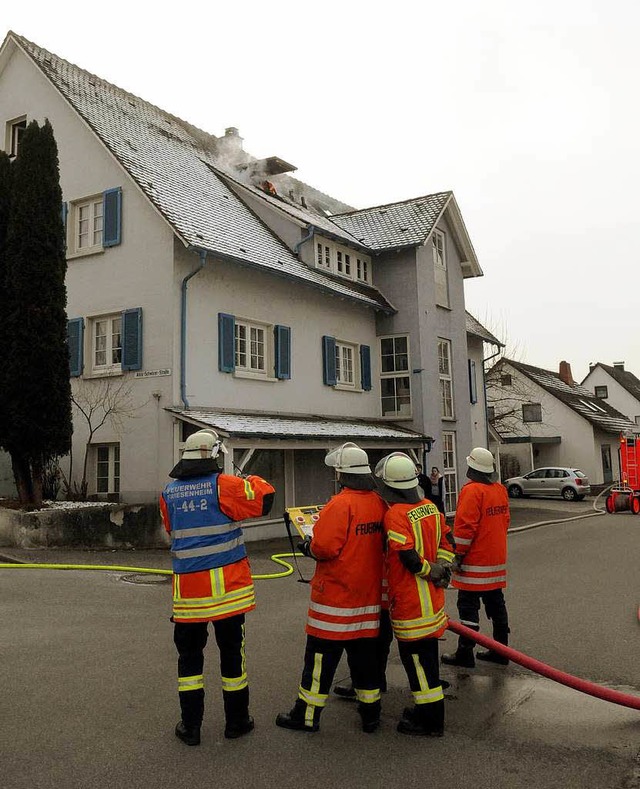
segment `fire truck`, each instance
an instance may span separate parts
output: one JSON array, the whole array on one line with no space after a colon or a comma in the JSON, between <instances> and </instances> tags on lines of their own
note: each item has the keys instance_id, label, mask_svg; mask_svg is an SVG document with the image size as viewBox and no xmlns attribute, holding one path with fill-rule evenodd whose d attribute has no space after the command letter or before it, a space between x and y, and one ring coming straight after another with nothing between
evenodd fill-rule
<instances>
[{"instance_id":1,"label":"fire truck","mask_svg":"<svg viewBox=\"0 0 640 789\"><path fill-rule=\"evenodd\" d=\"M629 511L640 515L640 477L638 463L640 456L640 434L627 434L620 435L619 455L620 459L620 470L621 478L618 484L612 488L606 500L606 510L610 513Z\"/></svg>"}]
</instances>

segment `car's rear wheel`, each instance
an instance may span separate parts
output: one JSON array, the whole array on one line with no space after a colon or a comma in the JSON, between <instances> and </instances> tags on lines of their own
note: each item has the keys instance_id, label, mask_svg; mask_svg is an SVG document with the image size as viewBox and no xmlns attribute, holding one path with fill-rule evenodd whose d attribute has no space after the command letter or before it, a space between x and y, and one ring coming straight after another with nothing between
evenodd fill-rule
<instances>
[{"instance_id":1,"label":"car's rear wheel","mask_svg":"<svg viewBox=\"0 0 640 789\"><path fill-rule=\"evenodd\" d=\"M576 491L572 488L566 486L562 491L562 495L563 499L569 501L575 501L578 497Z\"/></svg>"},{"instance_id":2,"label":"car's rear wheel","mask_svg":"<svg viewBox=\"0 0 640 789\"><path fill-rule=\"evenodd\" d=\"M512 498L519 498L523 496L523 492L521 487L517 485L511 485L508 489L508 495Z\"/></svg>"}]
</instances>

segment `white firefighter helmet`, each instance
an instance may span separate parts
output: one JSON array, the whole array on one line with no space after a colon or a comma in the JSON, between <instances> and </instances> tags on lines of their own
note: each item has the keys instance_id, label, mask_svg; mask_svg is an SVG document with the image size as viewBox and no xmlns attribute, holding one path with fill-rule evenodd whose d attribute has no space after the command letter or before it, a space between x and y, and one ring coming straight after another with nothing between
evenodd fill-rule
<instances>
[{"instance_id":1,"label":"white firefighter helmet","mask_svg":"<svg viewBox=\"0 0 640 789\"><path fill-rule=\"evenodd\" d=\"M215 430L211 429L202 429L192 434L186 439L182 456L182 460L191 460L212 458L216 458L221 450L225 454L226 449Z\"/></svg>"},{"instance_id":2,"label":"white firefighter helmet","mask_svg":"<svg viewBox=\"0 0 640 789\"><path fill-rule=\"evenodd\" d=\"M398 489L411 489L418 486L417 471L416 465L412 459L406 454L399 452L395 452L381 459L377 465L375 471L375 475L385 483L388 487Z\"/></svg>"},{"instance_id":3,"label":"white firefighter helmet","mask_svg":"<svg viewBox=\"0 0 640 789\"><path fill-rule=\"evenodd\" d=\"M495 462L493 454L485 448L481 447L476 447L471 452L469 456L467 456L466 460L469 467L477 471L487 474L491 474L494 472Z\"/></svg>"},{"instance_id":4,"label":"white firefighter helmet","mask_svg":"<svg viewBox=\"0 0 640 789\"><path fill-rule=\"evenodd\" d=\"M371 470L366 452L355 444L351 442L347 442L336 449L329 452L325 458L325 464L340 472L359 475L371 474Z\"/></svg>"}]
</instances>

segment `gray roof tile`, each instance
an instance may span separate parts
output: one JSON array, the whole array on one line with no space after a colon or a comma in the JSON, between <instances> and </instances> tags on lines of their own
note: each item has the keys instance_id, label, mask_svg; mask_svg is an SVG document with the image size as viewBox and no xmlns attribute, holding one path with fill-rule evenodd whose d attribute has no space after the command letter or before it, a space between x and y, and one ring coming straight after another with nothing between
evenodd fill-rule
<instances>
[{"instance_id":1,"label":"gray roof tile","mask_svg":"<svg viewBox=\"0 0 640 789\"><path fill-rule=\"evenodd\" d=\"M500 347L504 347L504 343L501 342L475 318L472 314L465 310L466 320L466 332L480 338L486 342Z\"/></svg>"}]
</instances>

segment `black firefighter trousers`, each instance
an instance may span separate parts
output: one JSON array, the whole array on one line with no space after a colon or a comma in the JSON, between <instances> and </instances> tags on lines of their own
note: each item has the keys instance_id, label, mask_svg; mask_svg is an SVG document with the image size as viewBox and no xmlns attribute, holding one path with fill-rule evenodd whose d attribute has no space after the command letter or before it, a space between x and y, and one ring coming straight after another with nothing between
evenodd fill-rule
<instances>
[{"instance_id":1,"label":"black firefighter trousers","mask_svg":"<svg viewBox=\"0 0 640 789\"><path fill-rule=\"evenodd\" d=\"M460 620L462 624L474 630L479 632L479 617L480 607L482 601L488 619L492 621L494 640L507 645L509 632L507 608L502 588L475 592L462 589L458 589L457 607ZM458 644L458 650L473 650L475 645L474 641L461 635Z\"/></svg>"},{"instance_id":2,"label":"black firefighter trousers","mask_svg":"<svg viewBox=\"0 0 640 789\"><path fill-rule=\"evenodd\" d=\"M232 726L242 725L248 719L249 691L246 670L245 650L244 613L226 618L212 621L216 640L219 651L223 699L226 723ZM188 727L200 727L203 718L205 693L203 671L204 663L204 651L208 638L208 622L174 622L174 640L178 653L178 690L183 723Z\"/></svg>"}]
</instances>

